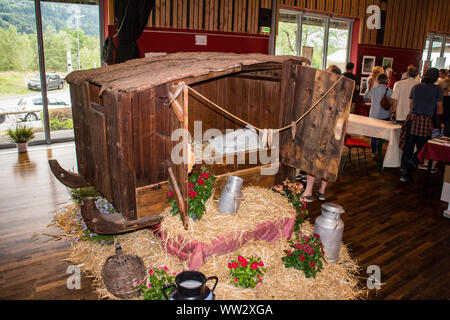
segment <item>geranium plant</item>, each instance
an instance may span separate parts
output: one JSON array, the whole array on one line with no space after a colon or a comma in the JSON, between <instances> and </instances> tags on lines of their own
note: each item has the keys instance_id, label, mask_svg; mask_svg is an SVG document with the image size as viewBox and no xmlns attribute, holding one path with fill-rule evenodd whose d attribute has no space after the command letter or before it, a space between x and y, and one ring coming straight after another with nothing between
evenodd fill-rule
<instances>
[{"instance_id":1,"label":"geranium plant","mask_svg":"<svg viewBox=\"0 0 450 320\"><path fill-rule=\"evenodd\" d=\"M297 212L296 222L294 228L294 232L299 231L302 223L307 219L308 215L308 211L306 208L306 202L301 200L301 194L304 190L304 186L298 182L290 182L287 178L282 184L274 186L272 190L288 198L291 203Z\"/></svg>"},{"instance_id":2,"label":"geranium plant","mask_svg":"<svg viewBox=\"0 0 450 320\"><path fill-rule=\"evenodd\" d=\"M140 298L141 296L146 300L165 300L162 290L165 286L170 284L174 284L176 273L169 275L169 269L165 266L161 266L158 268L150 268L148 275L144 281L140 281L133 283L134 289L138 289L137 293L137 297Z\"/></svg>"},{"instance_id":3,"label":"geranium plant","mask_svg":"<svg viewBox=\"0 0 450 320\"><path fill-rule=\"evenodd\" d=\"M294 268L303 271L306 278L312 277L315 278L317 273L321 271L323 267L324 255L323 247L319 234L314 234L309 237L303 234L300 236L298 241L289 241L291 249L283 251L287 254L282 259L286 268Z\"/></svg>"},{"instance_id":4,"label":"geranium plant","mask_svg":"<svg viewBox=\"0 0 450 320\"><path fill-rule=\"evenodd\" d=\"M230 283L238 287L247 288L253 288L261 286L264 278L263 277L266 270L262 261L260 257L248 257L238 256L237 260L232 260L228 263L228 267L230 271L231 278Z\"/></svg>"},{"instance_id":5,"label":"geranium plant","mask_svg":"<svg viewBox=\"0 0 450 320\"><path fill-rule=\"evenodd\" d=\"M189 176L188 183L188 215L191 217L201 219L206 208L205 206L208 199L211 197L212 193L213 183L216 179L216 177L212 175L206 167L203 167L200 172L193 173ZM171 212L173 216L179 213L178 205L173 192L168 192L169 200L167 201L171 203Z\"/></svg>"}]
</instances>

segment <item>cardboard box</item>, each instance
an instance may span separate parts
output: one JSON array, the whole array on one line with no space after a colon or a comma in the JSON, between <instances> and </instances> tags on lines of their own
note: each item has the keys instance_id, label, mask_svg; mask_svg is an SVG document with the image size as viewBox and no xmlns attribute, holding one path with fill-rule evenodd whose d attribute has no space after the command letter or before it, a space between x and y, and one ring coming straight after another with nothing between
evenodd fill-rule
<instances>
[{"instance_id":1,"label":"cardboard box","mask_svg":"<svg viewBox=\"0 0 450 320\"><path fill-rule=\"evenodd\" d=\"M444 182L450 183L450 165L446 165L444 176Z\"/></svg>"}]
</instances>

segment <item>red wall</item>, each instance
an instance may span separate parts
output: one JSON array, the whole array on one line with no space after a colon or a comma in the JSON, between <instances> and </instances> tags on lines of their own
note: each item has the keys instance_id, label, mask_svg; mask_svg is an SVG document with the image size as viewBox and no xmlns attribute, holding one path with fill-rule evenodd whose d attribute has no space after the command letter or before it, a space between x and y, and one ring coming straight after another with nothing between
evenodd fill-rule
<instances>
[{"instance_id":1,"label":"red wall","mask_svg":"<svg viewBox=\"0 0 450 320\"><path fill-rule=\"evenodd\" d=\"M191 52L204 51L244 53L268 53L269 36L263 35L254 35L234 33L228 33L205 31L197 31L177 29L151 28L146 28L138 40L138 44L143 57L145 52L165 52L170 53L182 51ZM207 45L195 45L195 34L207 35Z\"/></svg>"},{"instance_id":2,"label":"red wall","mask_svg":"<svg viewBox=\"0 0 450 320\"><path fill-rule=\"evenodd\" d=\"M359 44L358 47L358 56L356 64L356 73L359 78L361 76L361 72L363 56L376 56L376 65L381 65L382 63L383 57L393 57L393 68L397 78L400 79L402 73L406 72L408 64L415 64L418 68L422 55L422 51L413 49L403 49L388 47L368 45Z\"/></svg>"}]
</instances>

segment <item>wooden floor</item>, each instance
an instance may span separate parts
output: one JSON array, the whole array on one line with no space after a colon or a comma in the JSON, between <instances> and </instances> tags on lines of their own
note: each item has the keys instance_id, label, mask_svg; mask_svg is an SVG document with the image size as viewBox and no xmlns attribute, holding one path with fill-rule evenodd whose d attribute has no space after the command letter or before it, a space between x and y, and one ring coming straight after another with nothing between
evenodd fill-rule
<instances>
[{"instance_id":1,"label":"wooden floor","mask_svg":"<svg viewBox=\"0 0 450 320\"><path fill-rule=\"evenodd\" d=\"M345 224L344 241L361 264L361 284L365 285L367 277L366 268L371 265L379 265L381 272L382 290L368 292L367 299L450 299L450 220L441 216L447 204L440 201L443 173L442 166L439 173L431 175L428 186L425 185L425 175L423 171L417 172L415 185L407 185L399 181L398 169L385 169L381 174L376 172L375 163L369 156L369 175L364 177L363 172L348 165L344 177L339 177L338 181L330 185L327 191L327 200L342 205L346 211L343 218ZM52 218L52 212L70 200L67 191L53 176L47 164L48 158L56 158L64 168L72 170L76 167L75 149L73 143L43 147L34 147L26 154L19 154L14 150L0 151L0 260L0 299L96 299L90 280L83 276L80 290L69 290L66 285L68 262L62 262L70 245L68 241L47 241L50 237L42 236L32 242L33 235L48 231L46 227ZM319 213L321 203L316 201L309 205L312 223Z\"/></svg>"}]
</instances>

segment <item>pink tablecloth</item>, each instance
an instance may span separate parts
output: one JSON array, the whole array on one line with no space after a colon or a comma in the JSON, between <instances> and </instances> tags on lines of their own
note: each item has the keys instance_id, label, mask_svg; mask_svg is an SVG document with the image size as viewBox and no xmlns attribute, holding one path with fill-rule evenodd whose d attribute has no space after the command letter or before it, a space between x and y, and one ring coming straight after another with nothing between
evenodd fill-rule
<instances>
[{"instance_id":1,"label":"pink tablecloth","mask_svg":"<svg viewBox=\"0 0 450 320\"><path fill-rule=\"evenodd\" d=\"M433 140L429 140L424 146L421 150L418 155L418 158L422 163L424 159L426 159L445 162L450 162L450 146L440 144L436 143L433 143Z\"/></svg>"},{"instance_id":2,"label":"pink tablecloth","mask_svg":"<svg viewBox=\"0 0 450 320\"><path fill-rule=\"evenodd\" d=\"M165 248L168 253L178 256L182 260L187 260L188 269L192 270L197 269L203 265L208 257L214 254L224 254L234 250L251 240L262 240L272 242L278 241L281 236L286 239L290 237L292 233L295 223L296 213L294 210L291 218L285 218L278 220L271 221L259 224L254 230L244 230L237 234L229 234L213 240L209 243L205 243L194 240L184 239L179 235L177 241L173 239L169 239ZM164 232L160 232L164 244L167 236ZM186 242L182 248L181 245Z\"/></svg>"}]
</instances>

